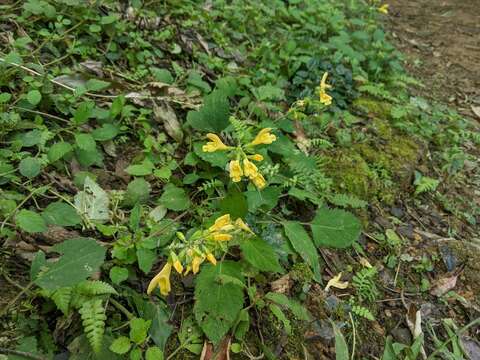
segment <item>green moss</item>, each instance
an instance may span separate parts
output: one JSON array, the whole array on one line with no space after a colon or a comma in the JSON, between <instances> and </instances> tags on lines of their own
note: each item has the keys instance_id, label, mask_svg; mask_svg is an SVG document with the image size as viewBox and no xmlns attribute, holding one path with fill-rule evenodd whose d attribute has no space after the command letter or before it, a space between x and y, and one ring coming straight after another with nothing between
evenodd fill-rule
<instances>
[{"instance_id":1,"label":"green moss","mask_svg":"<svg viewBox=\"0 0 480 360\"><path fill-rule=\"evenodd\" d=\"M354 144L351 148L333 151L326 155L328 163L326 169L329 176L333 178L336 191L355 195L367 201L378 200L388 203L392 203L401 190L407 189L410 185L414 168L419 158L420 146L409 137L400 133L391 126L388 120L377 118L373 118L367 128L369 134L372 134L369 139L361 143Z\"/></svg>"},{"instance_id":2,"label":"green moss","mask_svg":"<svg viewBox=\"0 0 480 360\"><path fill-rule=\"evenodd\" d=\"M369 98L362 97L357 99L353 103L354 107L367 113L383 119L387 119L391 117L392 104L382 101Z\"/></svg>"}]
</instances>

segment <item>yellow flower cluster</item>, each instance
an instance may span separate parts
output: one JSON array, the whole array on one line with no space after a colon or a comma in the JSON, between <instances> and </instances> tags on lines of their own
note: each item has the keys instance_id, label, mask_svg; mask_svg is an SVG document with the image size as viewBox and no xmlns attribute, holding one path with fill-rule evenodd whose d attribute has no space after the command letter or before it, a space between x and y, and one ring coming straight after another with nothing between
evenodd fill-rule
<instances>
[{"instance_id":1,"label":"yellow flower cluster","mask_svg":"<svg viewBox=\"0 0 480 360\"><path fill-rule=\"evenodd\" d=\"M388 15L389 11L389 4L385 4L381 6L377 9L380 13L382 13L386 15Z\"/></svg>"},{"instance_id":2,"label":"yellow flower cluster","mask_svg":"<svg viewBox=\"0 0 480 360\"><path fill-rule=\"evenodd\" d=\"M259 189L263 189L266 185L266 181L262 174L259 171L257 167L251 160L259 162L263 160L263 156L259 154L247 155L241 145L235 148L225 145L217 135L212 133L208 133L207 137L210 141L205 144L201 149L205 152L212 152L224 150L233 150L234 152L235 160L231 160L228 167L230 176L233 182L240 182L243 176L247 177ZM251 142L245 145L245 148L251 148L258 145L266 144L270 144L276 140L276 136L271 133L272 128L263 128Z\"/></svg>"},{"instance_id":3,"label":"yellow flower cluster","mask_svg":"<svg viewBox=\"0 0 480 360\"><path fill-rule=\"evenodd\" d=\"M321 82L319 88L319 94L320 102L325 105L327 106L331 105L332 101L332 97L328 94L327 95L326 90L331 88L332 86L326 83L327 75L328 77L328 72L326 72L322 77Z\"/></svg>"},{"instance_id":4,"label":"yellow flower cluster","mask_svg":"<svg viewBox=\"0 0 480 360\"><path fill-rule=\"evenodd\" d=\"M231 240L235 234L242 232L254 233L240 217L233 222L229 213L215 219L215 223L207 229L195 232L188 242L183 234L178 233L176 237L185 242L180 244L174 242L171 247L179 251L178 256L172 249L168 260L162 269L150 282L147 291L149 295L158 287L162 295L166 296L171 290L170 278L172 267L181 275L186 276L191 272L196 275L199 272L201 264L206 260L216 266L217 260L214 254L216 248L222 247L221 243Z\"/></svg>"}]
</instances>

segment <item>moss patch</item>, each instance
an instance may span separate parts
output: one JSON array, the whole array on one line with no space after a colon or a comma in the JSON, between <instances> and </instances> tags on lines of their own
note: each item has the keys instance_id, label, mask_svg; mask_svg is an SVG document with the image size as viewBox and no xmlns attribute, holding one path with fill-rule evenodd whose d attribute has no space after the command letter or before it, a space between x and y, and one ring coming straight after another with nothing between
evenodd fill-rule
<instances>
[{"instance_id":1,"label":"moss patch","mask_svg":"<svg viewBox=\"0 0 480 360\"><path fill-rule=\"evenodd\" d=\"M421 146L409 137L392 127L388 119L390 115L390 105L382 102L369 99L357 99L357 105L368 110L369 114L380 116L369 119L366 129L369 135L365 141L355 144L349 148L333 151L326 154L327 162L326 169L329 176L333 178L335 187L338 192L356 195L362 199L369 201L379 200L391 204L401 191L405 191L410 187L414 169L420 157Z\"/></svg>"}]
</instances>

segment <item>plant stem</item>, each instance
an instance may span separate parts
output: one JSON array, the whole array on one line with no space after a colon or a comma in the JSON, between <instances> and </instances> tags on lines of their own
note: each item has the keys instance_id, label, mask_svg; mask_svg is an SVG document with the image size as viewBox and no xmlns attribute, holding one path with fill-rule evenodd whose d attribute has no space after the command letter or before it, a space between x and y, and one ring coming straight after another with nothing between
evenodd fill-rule
<instances>
[{"instance_id":1,"label":"plant stem","mask_svg":"<svg viewBox=\"0 0 480 360\"><path fill-rule=\"evenodd\" d=\"M32 353L21 351L11 349L1 348L0 349L0 354L10 355L14 355L22 357L29 359L40 360L45 360L47 359L42 356L36 355Z\"/></svg>"},{"instance_id":2,"label":"plant stem","mask_svg":"<svg viewBox=\"0 0 480 360\"><path fill-rule=\"evenodd\" d=\"M112 305L122 312L129 320L133 319L135 316L129 311L120 303L114 299L110 297L109 301Z\"/></svg>"}]
</instances>

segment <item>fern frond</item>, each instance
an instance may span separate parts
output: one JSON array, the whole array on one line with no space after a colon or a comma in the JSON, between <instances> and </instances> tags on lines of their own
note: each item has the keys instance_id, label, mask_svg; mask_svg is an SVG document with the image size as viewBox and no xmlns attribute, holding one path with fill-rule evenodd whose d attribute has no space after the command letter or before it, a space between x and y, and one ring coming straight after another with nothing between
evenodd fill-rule
<instances>
[{"instance_id":1,"label":"fern frond","mask_svg":"<svg viewBox=\"0 0 480 360\"><path fill-rule=\"evenodd\" d=\"M327 198L334 205L346 208L346 207L355 208L365 208L368 204L367 202L356 197L352 195L342 194L336 194Z\"/></svg>"},{"instance_id":2,"label":"fern frond","mask_svg":"<svg viewBox=\"0 0 480 360\"><path fill-rule=\"evenodd\" d=\"M213 190L218 187L223 187L223 182L217 179L213 179L205 182L197 189L204 192L211 190Z\"/></svg>"},{"instance_id":3,"label":"fern frond","mask_svg":"<svg viewBox=\"0 0 480 360\"><path fill-rule=\"evenodd\" d=\"M376 84L368 83L370 84L366 84L359 87L359 91L370 95L379 99L383 99L389 101L393 103L398 103L398 99L391 94L388 90L386 90L383 84Z\"/></svg>"},{"instance_id":4,"label":"fern frond","mask_svg":"<svg viewBox=\"0 0 480 360\"><path fill-rule=\"evenodd\" d=\"M236 118L232 116L230 116L229 121L231 124L235 132L237 139L242 140L248 133L248 126L246 121L239 120Z\"/></svg>"},{"instance_id":5,"label":"fern frond","mask_svg":"<svg viewBox=\"0 0 480 360\"><path fill-rule=\"evenodd\" d=\"M371 311L367 308L359 305L353 305L351 311L356 315L364 318L368 320L373 321L375 320L375 318Z\"/></svg>"},{"instance_id":6,"label":"fern frond","mask_svg":"<svg viewBox=\"0 0 480 360\"><path fill-rule=\"evenodd\" d=\"M415 194L422 194L420 193L435 191L439 185L440 181L429 177L423 176L419 177L415 182L416 187Z\"/></svg>"},{"instance_id":7,"label":"fern frond","mask_svg":"<svg viewBox=\"0 0 480 360\"><path fill-rule=\"evenodd\" d=\"M325 139L321 138L313 138L315 139L310 139L309 142L310 147L323 150L332 148L335 145L329 141Z\"/></svg>"},{"instance_id":8,"label":"fern frond","mask_svg":"<svg viewBox=\"0 0 480 360\"><path fill-rule=\"evenodd\" d=\"M63 314L67 315L70 307L70 303L73 289L70 287L64 287L57 289L51 296L51 298L54 302L58 309L62 311Z\"/></svg>"},{"instance_id":9,"label":"fern frond","mask_svg":"<svg viewBox=\"0 0 480 360\"><path fill-rule=\"evenodd\" d=\"M360 301L367 300L373 302L377 297L379 292L378 291L376 284L377 269L374 267L369 268L364 268L359 271L354 275L352 279L352 283L356 290L357 295Z\"/></svg>"},{"instance_id":10,"label":"fern frond","mask_svg":"<svg viewBox=\"0 0 480 360\"><path fill-rule=\"evenodd\" d=\"M111 294L116 295L118 294L114 288L110 285L104 282L96 280L92 281L86 280L77 285L76 290L80 293L84 295L91 295L89 296Z\"/></svg>"},{"instance_id":11,"label":"fern frond","mask_svg":"<svg viewBox=\"0 0 480 360\"><path fill-rule=\"evenodd\" d=\"M104 312L104 307L100 298L95 300L91 300L83 303L79 311L84 329L84 332L91 346L95 353L99 353L101 349L103 337L105 326L106 316Z\"/></svg>"}]
</instances>

